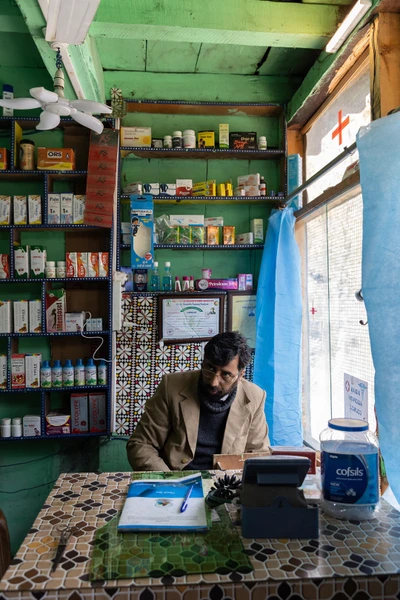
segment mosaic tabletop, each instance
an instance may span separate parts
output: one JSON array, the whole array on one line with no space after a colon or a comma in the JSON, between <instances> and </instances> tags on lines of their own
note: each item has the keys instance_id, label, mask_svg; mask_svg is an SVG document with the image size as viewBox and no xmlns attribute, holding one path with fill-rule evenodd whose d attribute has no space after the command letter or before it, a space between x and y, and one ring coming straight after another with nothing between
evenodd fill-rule
<instances>
[{"instance_id":1,"label":"mosaic tabletop","mask_svg":"<svg viewBox=\"0 0 400 600\"><path fill-rule=\"evenodd\" d=\"M152 578L123 579L104 581L90 581L90 560L96 530L110 522L123 506L131 473L81 473L61 475L45 503L10 567L0 583L0 599L59 600L127 600L131 598L138 600L228 600L234 598L241 600L293 600L306 599L363 600L383 598L400 598L400 514L383 501L378 518L364 523L339 521L320 514L320 539L302 540L260 540L243 539L244 550L253 568L252 572L243 572L234 562L212 573L173 576L169 571ZM59 528L66 525L74 526L76 533L70 540L65 554L54 573L50 572L60 533ZM237 507L230 505L229 510L233 523L238 523Z\"/></svg>"}]
</instances>

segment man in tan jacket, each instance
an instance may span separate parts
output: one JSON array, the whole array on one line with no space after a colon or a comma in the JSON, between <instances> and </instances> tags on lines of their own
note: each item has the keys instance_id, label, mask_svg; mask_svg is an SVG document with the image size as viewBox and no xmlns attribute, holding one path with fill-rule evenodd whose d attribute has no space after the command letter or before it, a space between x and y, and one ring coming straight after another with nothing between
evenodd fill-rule
<instances>
[{"instance_id":1,"label":"man in tan jacket","mask_svg":"<svg viewBox=\"0 0 400 600\"><path fill-rule=\"evenodd\" d=\"M269 445L268 432L264 410L266 393L256 385L243 379L245 368L252 357L245 338L237 332L224 332L211 339L206 346L201 370L181 372L164 376L153 397L148 400L144 413L127 445L128 458L133 470L160 471L191 469L211 469L213 465L213 455L268 450Z\"/></svg>"}]
</instances>

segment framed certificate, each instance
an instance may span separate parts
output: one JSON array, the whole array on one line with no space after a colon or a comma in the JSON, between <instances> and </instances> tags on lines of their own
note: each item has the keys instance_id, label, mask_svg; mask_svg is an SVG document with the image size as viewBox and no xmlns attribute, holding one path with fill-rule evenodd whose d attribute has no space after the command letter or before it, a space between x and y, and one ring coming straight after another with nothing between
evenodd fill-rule
<instances>
[{"instance_id":1,"label":"framed certificate","mask_svg":"<svg viewBox=\"0 0 400 600\"><path fill-rule=\"evenodd\" d=\"M207 341L215 335L223 331L224 317L224 302L225 294L202 295L164 295L160 294L158 302L159 314L159 339L164 341L179 342Z\"/></svg>"},{"instance_id":2,"label":"framed certificate","mask_svg":"<svg viewBox=\"0 0 400 600\"><path fill-rule=\"evenodd\" d=\"M256 344L256 292L245 291L241 292L228 292L228 318L227 323L229 331L238 331L247 338L247 342L250 348L255 348Z\"/></svg>"}]
</instances>

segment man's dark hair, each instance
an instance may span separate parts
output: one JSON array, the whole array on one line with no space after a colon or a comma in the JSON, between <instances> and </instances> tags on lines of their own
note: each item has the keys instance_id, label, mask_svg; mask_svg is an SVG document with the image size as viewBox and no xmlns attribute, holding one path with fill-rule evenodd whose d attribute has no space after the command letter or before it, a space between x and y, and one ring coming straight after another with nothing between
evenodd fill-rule
<instances>
[{"instance_id":1,"label":"man's dark hair","mask_svg":"<svg viewBox=\"0 0 400 600\"><path fill-rule=\"evenodd\" d=\"M239 370L244 369L251 360L251 351L244 336L236 331L231 332L224 332L216 335L206 344L204 352L204 357L216 366L225 366L237 356L238 356L238 366Z\"/></svg>"}]
</instances>

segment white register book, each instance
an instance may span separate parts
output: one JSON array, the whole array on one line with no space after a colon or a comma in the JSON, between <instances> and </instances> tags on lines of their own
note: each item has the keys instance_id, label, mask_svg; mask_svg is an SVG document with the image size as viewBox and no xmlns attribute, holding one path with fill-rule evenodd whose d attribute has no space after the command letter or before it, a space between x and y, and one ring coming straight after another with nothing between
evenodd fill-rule
<instances>
[{"instance_id":1,"label":"white register book","mask_svg":"<svg viewBox=\"0 0 400 600\"><path fill-rule=\"evenodd\" d=\"M203 488L201 474L197 473L183 478L162 480L150 479L136 480L130 483L127 496L118 525L118 530L123 532L136 531L172 531L181 530L204 531L208 529ZM186 499L187 506L182 513L181 508Z\"/></svg>"}]
</instances>

